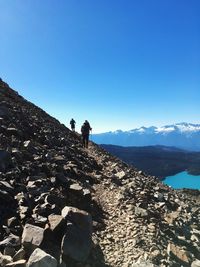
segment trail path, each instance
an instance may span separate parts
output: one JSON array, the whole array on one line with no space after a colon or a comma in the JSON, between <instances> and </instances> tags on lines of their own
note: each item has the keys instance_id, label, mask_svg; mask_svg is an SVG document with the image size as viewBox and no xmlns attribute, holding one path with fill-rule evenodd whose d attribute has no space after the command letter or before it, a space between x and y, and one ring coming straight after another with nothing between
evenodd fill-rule
<instances>
[{"instance_id":1,"label":"trail path","mask_svg":"<svg viewBox=\"0 0 200 267\"><path fill-rule=\"evenodd\" d=\"M116 164L109 160L104 153L101 157L98 150L96 154L95 146L89 147L88 154L97 160L99 164L103 164L106 168L107 177L104 177L104 182L100 184L95 185L95 195L105 212L105 229L96 233L98 237L100 246L105 257L105 261L108 266L118 266L125 267L138 266L132 263L137 261L141 263L147 259L147 255L138 245L142 240L143 232L150 231L150 237L154 236L155 228L154 224L149 225L149 229L143 225L142 218L139 220L135 218L135 213L133 208L133 204L124 199L123 192L127 186L123 185L119 186L113 182L113 177L117 175L123 176L123 171L116 169ZM134 177L134 183L137 184L137 179Z\"/></svg>"}]
</instances>

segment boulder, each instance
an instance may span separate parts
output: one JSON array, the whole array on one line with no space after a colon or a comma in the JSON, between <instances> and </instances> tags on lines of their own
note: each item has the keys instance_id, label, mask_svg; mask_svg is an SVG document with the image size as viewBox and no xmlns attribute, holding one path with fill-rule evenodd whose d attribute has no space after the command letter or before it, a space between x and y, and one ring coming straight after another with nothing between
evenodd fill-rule
<instances>
[{"instance_id":1,"label":"boulder","mask_svg":"<svg viewBox=\"0 0 200 267\"><path fill-rule=\"evenodd\" d=\"M42 250L38 248L34 250L29 259L27 265L27 267L57 267L57 260L53 257Z\"/></svg>"},{"instance_id":2,"label":"boulder","mask_svg":"<svg viewBox=\"0 0 200 267\"><path fill-rule=\"evenodd\" d=\"M29 224L26 224L23 231L22 238L22 243L27 251L30 253L36 248L40 246L43 240L44 234L44 229L40 227Z\"/></svg>"},{"instance_id":3,"label":"boulder","mask_svg":"<svg viewBox=\"0 0 200 267\"><path fill-rule=\"evenodd\" d=\"M62 211L62 216L69 221L67 224L66 233L63 238L62 241L61 247L62 255L71 257L73 259L82 262L84 262L87 258L90 252L92 245L92 220L91 215L84 211L71 207L65 207Z\"/></svg>"},{"instance_id":4,"label":"boulder","mask_svg":"<svg viewBox=\"0 0 200 267\"><path fill-rule=\"evenodd\" d=\"M53 232L57 232L63 229L65 225L65 221L63 217L60 215L56 215L52 214L48 216L48 217L50 228Z\"/></svg>"}]
</instances>

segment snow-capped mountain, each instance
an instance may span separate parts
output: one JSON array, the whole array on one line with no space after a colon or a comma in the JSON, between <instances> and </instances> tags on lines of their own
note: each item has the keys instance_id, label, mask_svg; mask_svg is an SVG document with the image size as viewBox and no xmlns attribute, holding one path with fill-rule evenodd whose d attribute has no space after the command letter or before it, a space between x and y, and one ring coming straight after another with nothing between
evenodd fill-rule
<instances>
[{"instance_id":1,"label":"snow-capped mountain","mask_svg":"<svg viewBox=\"0 0 200 267\"><path fill-rule=\"evenodd\" d=\"M183 122L185 123L180 123L158 127L153 126L149 127L142 127L130 130L131 131L124 131L118 130L113 132L109 132L97 134L93 134L93 141L99 144L109 144L125 146L141 146L158 145L173 146L178 147L184 149L196 151L200 151L200 124L193 124Z\"/></svg>"}]
</instances>

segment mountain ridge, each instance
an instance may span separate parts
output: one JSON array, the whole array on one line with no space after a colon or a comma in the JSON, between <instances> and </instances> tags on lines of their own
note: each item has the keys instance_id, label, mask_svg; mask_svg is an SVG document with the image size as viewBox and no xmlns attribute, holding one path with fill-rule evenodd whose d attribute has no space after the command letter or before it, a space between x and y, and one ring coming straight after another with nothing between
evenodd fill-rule
<instances>
[{"instance_id":1,"label":"mountain ridge","mask_svg":"<svg viewBox=\"0 0 200 267\"><path fill-rule=\"evenodd\" d=\"M155 146L134 147L130 146L131 147L126 147L111 145L106 145L102 144L101 146L113 155L118 157L127 163L140 169L147 173L161 178L162 179L168 176L174 175L180 172L185 171L189 172L191 174L196 175L200 175L200 152L189 152L189 151L174 147L168 147L159 145Z\"/></svg>"},{"instance_id":2,"label":"mountain ridge","mask_svg":"<svg viewBox=\"0 0 200 267\"><path fill-rule=\"evenodd\" d=\"M108 144L124 146L147 146L154 145L175 146L184 149L192 151L200 151L200 124L195 124L183 122L184 123L179 123L158 127L153 126L149 127L145 127L143 126L139 128L134 129L127 131L118 130L116 131L97 134L93 134L93 139L96 143L101 144Z\"/></svg>"}]
</instances>

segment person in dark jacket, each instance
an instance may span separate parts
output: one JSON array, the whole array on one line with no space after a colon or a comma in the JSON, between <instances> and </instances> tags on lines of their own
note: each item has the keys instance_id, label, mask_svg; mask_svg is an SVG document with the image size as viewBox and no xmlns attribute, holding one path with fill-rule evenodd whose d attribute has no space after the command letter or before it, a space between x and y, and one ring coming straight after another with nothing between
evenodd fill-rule
<instances>
[{"instance_id":1,"label":"person in dark jacket","mask_svg":"<svg viewBox=\"0 0 200 267\"><path fill-rule=\"evenodd\" d=\"M88 121L86 119L81 128L82 137L83 147L88 148L89 134L92 129Z\"/></svg>"},{"instance_id":2,"label":"person in dark jacket","mask_svg":"<svg viewBox=\"0 0 200 267\"><path fill-rule=\"evenodd\" d=\"M76 123L74 119L72 118L70 122L72 132L73 131L75 131L75 125Z\"/></svg>"}]
</instances>

